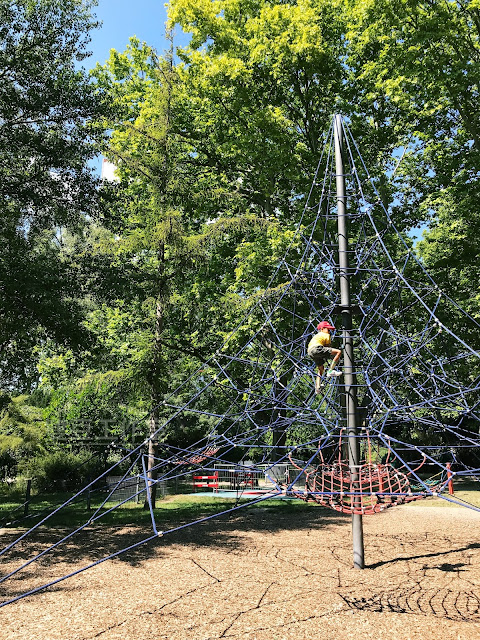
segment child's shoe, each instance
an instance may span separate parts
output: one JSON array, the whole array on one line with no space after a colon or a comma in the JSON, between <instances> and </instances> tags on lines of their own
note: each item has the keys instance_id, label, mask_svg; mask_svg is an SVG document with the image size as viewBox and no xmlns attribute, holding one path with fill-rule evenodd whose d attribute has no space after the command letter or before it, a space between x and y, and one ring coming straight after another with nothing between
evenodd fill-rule
<instances>
[{"instance_id":1,"label":"child's shoe","mask_svg":"<svg viewBox=\"0 0 480 640\"><path fill-rule=\"evenodd\" d=\"M333 376L336 377L338 377L342 375L342 372L337 370L328 370L326 374L327 378L329 378Z\"/></svg>"}]
</instances>

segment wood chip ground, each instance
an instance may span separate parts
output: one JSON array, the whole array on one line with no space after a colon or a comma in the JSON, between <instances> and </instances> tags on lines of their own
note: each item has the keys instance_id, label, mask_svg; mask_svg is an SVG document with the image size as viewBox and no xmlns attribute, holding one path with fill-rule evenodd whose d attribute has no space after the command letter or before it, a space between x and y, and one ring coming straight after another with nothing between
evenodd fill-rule
<instances>
[{"instance_id":1,"label":"wood chip ground","mask_svg":"<svg viewBox=\"0 0 480 640\"><path fill-rule=\"evenodd\" d=\"M480 514L466 509L416 505L395 508L378 515L364 518L366 570L352 570L351 519L323 508L304 509L295 514L268 508L252 510L240 516L219 519L161 538L0 610L0 640L218 640L304 640L325 638L367 640L480 640ZM52 558L45 556L39 565L32 565L1 587L2 600L53 579L149 535L135 528L98 528L85 534ZM19 550L21 558L27 558L33 546L39 550L48 543L52 532L43 532ZM2 574L19 561L3 559ZM9 540L13 532L3 530L2 542Z\"/></svg>"}]
</instances>

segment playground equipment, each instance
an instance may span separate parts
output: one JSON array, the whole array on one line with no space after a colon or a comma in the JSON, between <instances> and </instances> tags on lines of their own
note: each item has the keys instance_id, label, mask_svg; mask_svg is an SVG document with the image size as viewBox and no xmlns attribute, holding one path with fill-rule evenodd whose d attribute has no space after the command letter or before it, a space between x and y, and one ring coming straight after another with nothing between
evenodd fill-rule
<instances>
[{"instance_id":1,"label":"playground equipment","mask_svg":"<svg viewBox=\"0 0 480 640\"><path fill-rule=\"evenodd\" d=\"M219 487L218 476L218 472L216 472L211 475L193 475L193 484L194 492L198 488L213 488L214 491L218 492Z\"/></svg>"},{"instance_id":2,"label":"playground equipment","mask_svg":"<svg viewBox=\"0 0 480 640\"><path fill-rule=\"evenodd\" d=\"M212 476L224 465L231 464L246 474L262 474L269 483L269 492L249 496L246 483L242 502L237 495L230 512L279 496L312 501L352 516L354 567L364 567L362 518L408 502L435 496L480 511L451 493L452 481L480 478L480 356L464 336L476 337L480 325L437 286L414 253L411 240L384 205L346 123L337 115L333 120L295 235L262 294L258 293L245 318L205 364L162 402L163 426L106 473L111 476L119 464L131 464L123 478L136 474L151 515L152 533L128 549L121 549L72 573L18 595L6 596L0 607L136 547L216 516L166 529L157 522L153 490L158 483L197 476ZM307 357L306 346L321 318L342 329L332 342L342 348L342 377L326 380L321 394L314 394L315 366ZM108 506L109 495L81 526L0 578L3 587L47 554L53 559L57 548L122 504ZM200 420L208 426L206 436L188 448L165 442L157 445L158 435L179 419ZM17 545L48 520L48 516L7 546L0 554L14 553ZM462 334L455 333L449 322L462 326ZM179 397L189 399L180 405Z\"/></svg>"},{"instance_id":3,"label":"playground equipment","mask_svg":"<svg viewBox=\"0 0 480 640\"><path fill-rule=\"evenodd\" d=\"M387 508L427 497L425 492L415 492L410 478L423 467L426 457L414 470L404 465L396 466L390 462L391 450L389 448L385 462L373 461L370 438L367 431L364 441L368 442L368 455L365 461L361 462L354 470L341 455L342 445L342 433L340 433L337 459L331 463L325 463L323 451L319 448L318 455L320 460L319 464L307 470L297 464L292 458L292 453L288 454L290 461L294 467L305 474L305 490L292 490L295 496L306 501L312 500L322 505L343 513L355 515L371 515L383 511ZM439 478L432 490L443 490L443 484ZM451 473L447 472L448 482L452 484Z\"/></svg>"}]
</instances>

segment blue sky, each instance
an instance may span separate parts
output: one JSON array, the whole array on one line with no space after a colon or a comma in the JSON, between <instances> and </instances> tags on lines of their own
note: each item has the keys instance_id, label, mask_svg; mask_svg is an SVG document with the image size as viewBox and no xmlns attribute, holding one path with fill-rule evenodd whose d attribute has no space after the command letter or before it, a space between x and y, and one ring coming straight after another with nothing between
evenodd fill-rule
<instances>
[{"instance_id":1,"label":"blue sky","mask_svg":"<svg viewBox=\"0 0 480 640\"><path fill-rule=\"evenodd\" d=\"M110 49L124 50L130 37L135 35L141 40L156 48L161 54L167 46L164 38L166 15L166 8L163 0L99 0L95 13L98 19L103 22L102 27L92 33L92 41L89 48L94 54L84 63L88 68L93 67L97 62L104 63L109 56ZM185 44L187 37L178 26L175 33L175 45Z\"/></svg>"}]
</instances>

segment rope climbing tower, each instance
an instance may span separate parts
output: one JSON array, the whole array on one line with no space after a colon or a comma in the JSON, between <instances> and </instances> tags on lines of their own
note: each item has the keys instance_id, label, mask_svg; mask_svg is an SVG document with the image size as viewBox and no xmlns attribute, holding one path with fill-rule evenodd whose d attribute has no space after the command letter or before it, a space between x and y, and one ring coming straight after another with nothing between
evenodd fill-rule
<instances>
[{"instance_id":1,"label":"rope climbing tower","mask_svg":"<svg viewBox=\"0 0 480 640\"><path fill-rule=\"evenodd\" d=\"M354 567L364 567L362 517L436 495L449 502L465 504L449 491L452 481L480 479L480 356L475 347L480 324L438 287L417 256L402 221L386 208L345 120L337 115L331 123L309 193L285 254L277 263L263 290L255 293L246 315L206 363L163 399L159 412L163 421L159 430L129 452L108 471L55 510L54 514L86 496L119 468L126 469L117 484L134 477L150 512L151 531L127 549L119 548L73 572L53 579L40 571L59 556L63 563L70 544L79 534L96 536L103 517L125 502L112 503L115 485L85 522L25 559L24 547L51 515L45 515L0 552L0 558L18 559L16 566L0 577L1 606L33 594L118 555L224 513L237 511L273 498L292 498L313 502L352 516ZM150 488L171 481L192 482L192 476L214 476L215 491L221 492L222 474L228 468L245 478L262 478L258 491L252 493L253 482L240 483L231 507L219 506L218 513L173 527L162 526L150 497ZM319 393L315 393L316 365L307 355L307 345L321 319L337 328L332 345L343 351L339 366L343 376L323 378ZM193 424L203 435L197 442L183 447L164 436L181 423ZM21 580L29 566L39 572L36 586L25 592Z\"/></svg>"}]
</instances>

